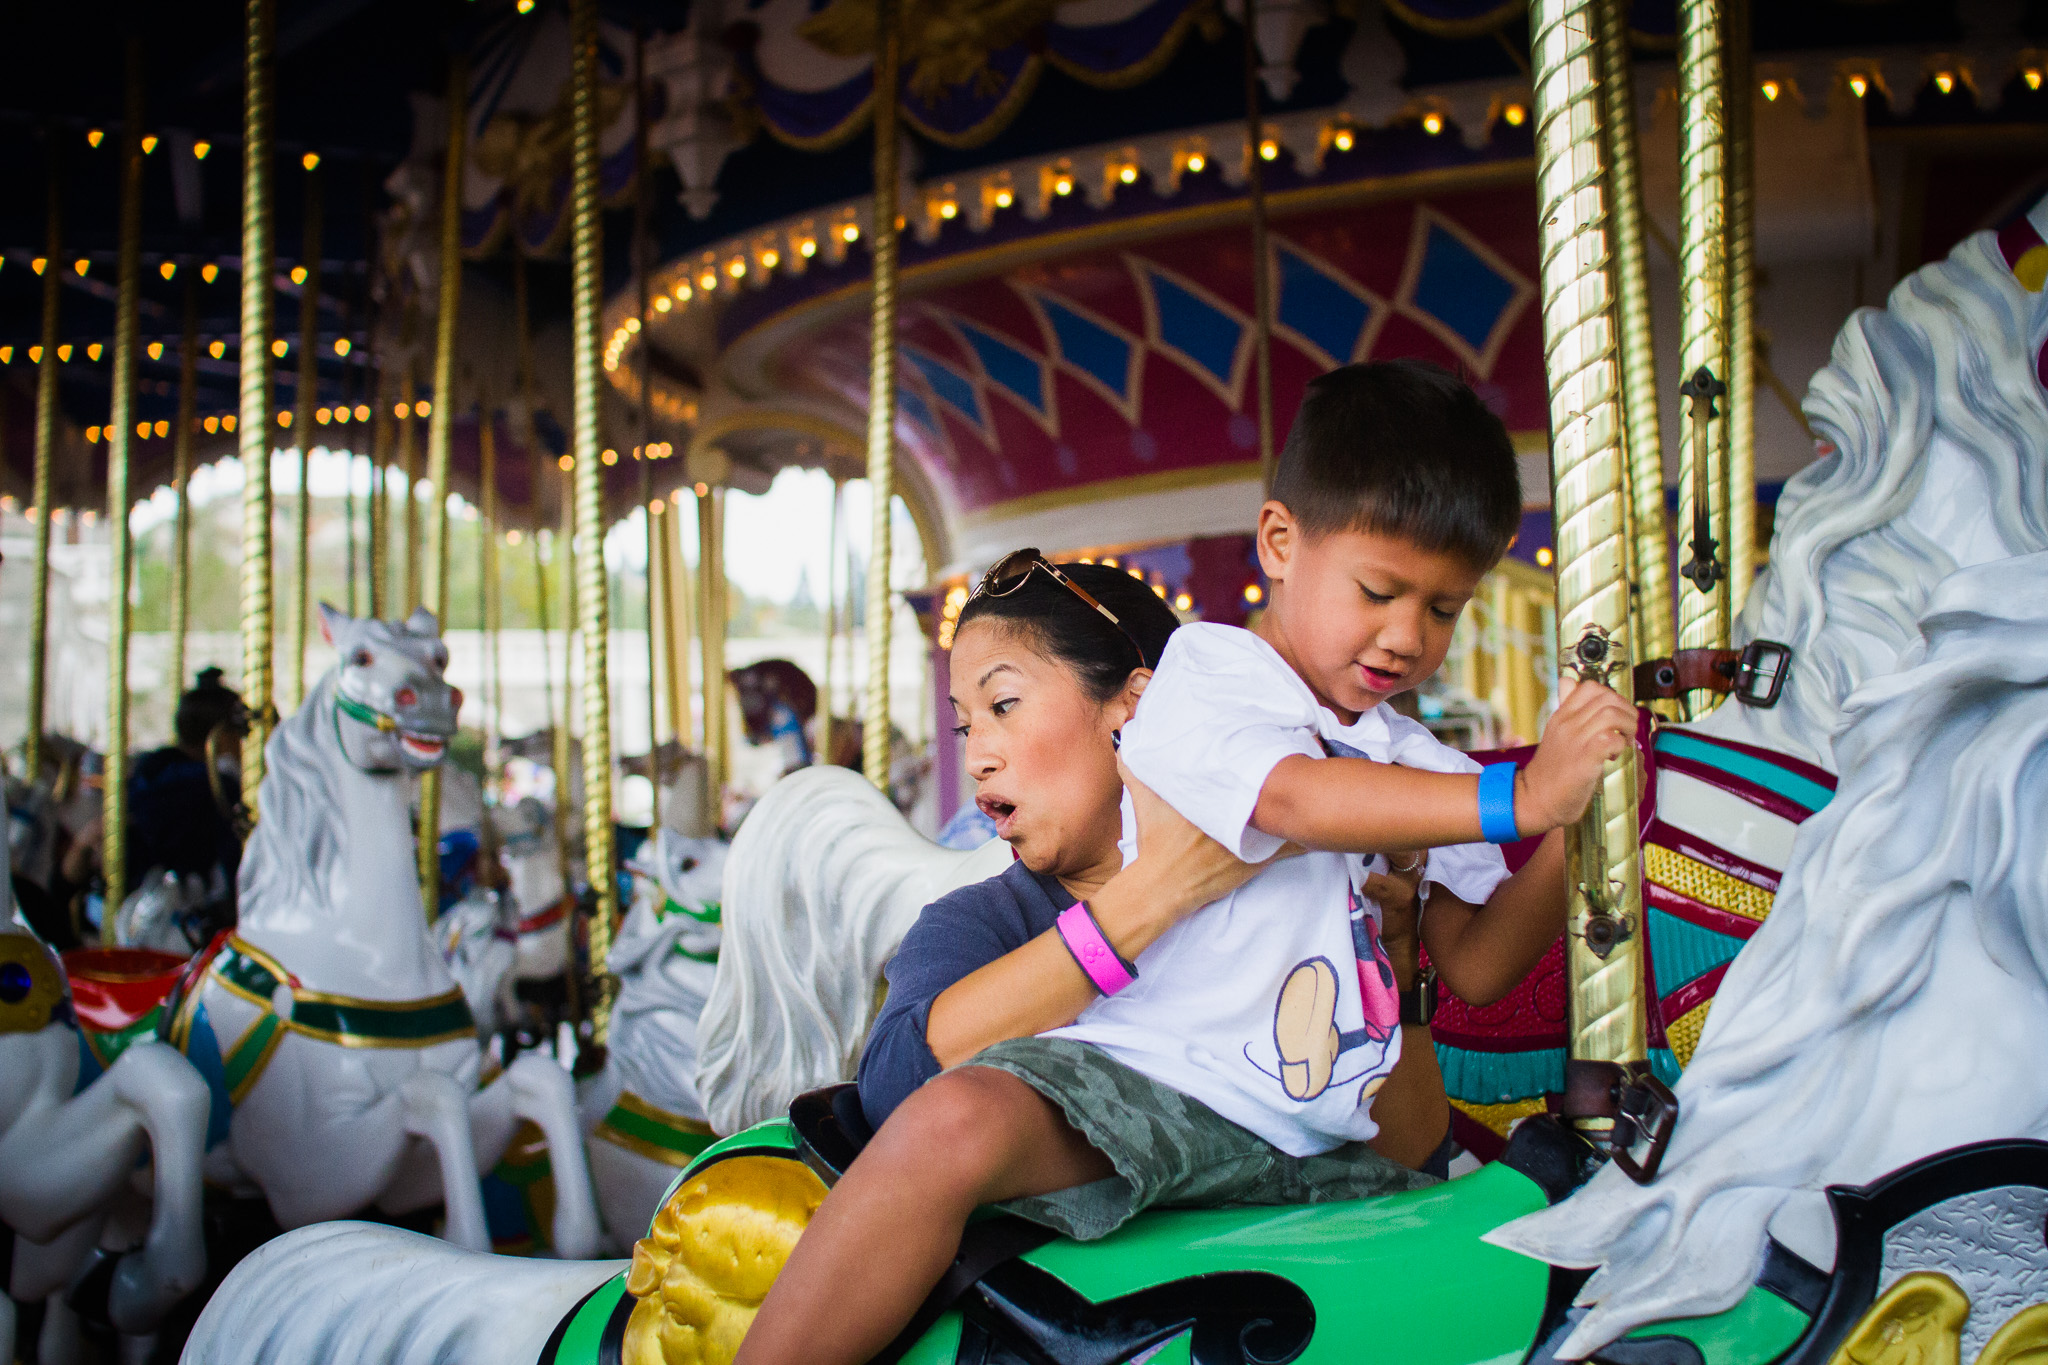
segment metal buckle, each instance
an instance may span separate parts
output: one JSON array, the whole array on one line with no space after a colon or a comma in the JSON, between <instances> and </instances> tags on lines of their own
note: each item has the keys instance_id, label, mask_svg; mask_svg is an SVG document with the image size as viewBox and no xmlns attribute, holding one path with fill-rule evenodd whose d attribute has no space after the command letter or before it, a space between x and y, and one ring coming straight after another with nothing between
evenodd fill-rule
<instances>
[{"instance_id":1,"label":"metal buckle","mask_svg":"<svg viewBox=\"0 0 2048 1365\"><path fill-rule=\"evenodd\" d=\"M1790 668L1793 652L1790 646L1775 641L1756 639L1748 643L1741 651L1731 689L1738 701L1745 705L1765 709L1773 707L1778 701Z\"/></svg>"},{"instance_id":2,"label":"metal buckle","mask_svg":"<svg viewBox=\"0 0 2048 1365\"><path fill-rule=\"evenodd\" d=\"M1610 1141L1610 1154L1616 1166L1641 1186L1654 1181L1679 1117L1680 1104L1670 1089L1646 1069L1624 1078L1615 1089L1616 1115Z\"/></svg>"},{"instance_id":3,"label":"metal buckle","mask_svg":"<svg viewBox=\"0 0 2048 1365\"><path fill-rule=\"evenodd\" d=\"M1429 1026L1438 1011L1440 1000L1440 988L1438 972L1433 964L1421 968L1414 986L1400 993L1400 1022L1405 1025Z\"/></svg>"}]
</instances>

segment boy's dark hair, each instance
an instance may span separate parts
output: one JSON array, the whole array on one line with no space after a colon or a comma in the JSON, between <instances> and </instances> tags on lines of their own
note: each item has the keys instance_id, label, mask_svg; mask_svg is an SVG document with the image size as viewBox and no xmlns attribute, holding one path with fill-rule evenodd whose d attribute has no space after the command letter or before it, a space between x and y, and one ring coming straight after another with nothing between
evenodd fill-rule
<instances>
[{"instance_id":1,"label":"boy's dark hair","mask_svg":"<svg viewBox=\"0 0 2048 1365\"><path fill-rule=\"evenodd\" d=\"M223 671L216 667L208 667L197 674L194 687L183 694L175 710L173 726L179 746L200 747L220 723L238 721L244 704L238 693L223 684Z\"/></svg>"},{"instance_id":2,"label":"boy's dark hair","mask_svg":"<svg viewBox=\"0 0 2048 1365\"><path fill-rule=\"evenodd\" d=\"M1060 570L1115 614L1129 637L1042 569L1031 571L1018 587L1002 596L986 595L971 598L960 613L956 630L978 619L996 620L1027 634L1036 650L1063 663L1077 675L1085 692L1097 705L1108 701L1124 687L1134 669L1157 666L1169 636L1180 624L1179 619L1145 582L1122 569L1098 564L1060 563Z\"/></svg>"},{"instance_id":3,"label":"boy's dark hair","mask_svg":"<svg viewBox=\"0 0 2048 1365\"><path fill-rule=\"evenodd\" d=\"M1463 381L1440 367L1421 361L1405 359L1344 366L1311 380L1278 463L1270 496L1285 505L1310 536L1348 529L1400 536L1431 552L1449 552L1475 566L1489 569L1504 555L1519 526L1523 499L1514 451L1504 425Z\"/></svg>"}]
</instances>

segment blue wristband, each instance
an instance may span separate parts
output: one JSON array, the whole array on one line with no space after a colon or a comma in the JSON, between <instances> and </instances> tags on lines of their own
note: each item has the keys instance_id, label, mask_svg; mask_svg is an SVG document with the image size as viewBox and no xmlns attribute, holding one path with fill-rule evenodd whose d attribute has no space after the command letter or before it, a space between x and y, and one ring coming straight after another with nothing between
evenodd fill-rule
<instances>
[{"instance_id":1,"label":"blue wristband","mask_svg":"<svg viewBox=\"0 0 2048 1365\"><path fill-rule=\"evenodd\" d=\"M1514 804L1515 782L1518 765L1512 762L1501 762L1484 767L1479 777L1478 806L1483 837L1490 843L1505 844L1519 841L1521 837L1516 820Z\"/></svg>"}]
</instances>

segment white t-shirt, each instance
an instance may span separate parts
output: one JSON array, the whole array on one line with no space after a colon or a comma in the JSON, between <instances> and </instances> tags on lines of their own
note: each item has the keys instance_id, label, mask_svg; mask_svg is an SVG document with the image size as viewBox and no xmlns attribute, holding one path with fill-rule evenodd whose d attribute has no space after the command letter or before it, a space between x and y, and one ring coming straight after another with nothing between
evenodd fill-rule
<instances>
[{"instance_id":1,"label":"white t-shirt","mask_svg":"<svg viewBox=\"0 0 2048 1365\"><path fill-rule=\"evenodd\" d=\"M1399 1059L1399 995L1379 941L1379 909L1360 893L1367 873L1385 866L1376 856L1317 852L1283 861L1172 927L1138 958L1139 980L1116 995L1098 1000L1055 1036L1084 1040L1298 1157L1375 1135L1369 1101ZM1174 632L1132 721L1122 730L1122 755L1131 772L1204 832L1250 862L1268 859L1284 842L1249 825L1262 785L1278 761L1292 754L1326 757L1324 742L1373 760L1444 772L1477 773L1479 765L1384 704L1345 727L1271 647L1246 629L1193 623ZM1425 877L1472 904L1482 904L1507 874L1501 851L1488 843L1432 850ZM1135 857L1135 822L1128 796L1123 807L1124 860Z\"/></svg>"}]
</instances>

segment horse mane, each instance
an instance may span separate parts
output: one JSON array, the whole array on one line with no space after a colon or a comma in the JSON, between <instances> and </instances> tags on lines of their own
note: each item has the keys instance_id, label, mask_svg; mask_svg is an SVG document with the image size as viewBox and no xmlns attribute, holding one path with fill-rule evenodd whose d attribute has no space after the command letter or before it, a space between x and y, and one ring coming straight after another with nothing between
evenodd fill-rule
<instances>
[{"instance_id":1,"label":"horse mane","mask_svg":"<svg viewBox=\"0 0 2048 1365\"><path fill-rule=\"evenodd\" d=\"M246 845L238 876L238 902L246 917L253 908L325 904L329 868L342 851L343 837L335 795L325 777L330 764L346 762L334 732L334 695L339 669L329 668L296 711L277 726L264 747L265 769L259 793L260 817Z\"/></svg>"},{"instance_id":2,"label":"horse mane","mask_svg":"<svg viewBox=\"0 0 2048 1365\"><path fill-rule=\"evenodd\" d=\"M884 795L851 770L819 765L794 772L772 786L744 821L730 849L723 886L723 941L714 983L699 1024L697 1086L714 1129L725 1134L783 1114L792 1098L809 1089L851 1078L878 1002L881 971L924 906L948 889L1000 872L1012 856L999 842L971 854L944 849L915 832Z\"/></svg>"},{"instance_id":3,"label":"horse mane","mask_svg":"<svg viewBox=\"0 0 2048 1365\"><path fill-rule=\"evenodd\" d=\"M1829 1244L1820 1192L1832 1184L1864 1184L1915 1159L1971 1141L2048 1136L2048 1089L1992 1079L1990 1060L2048 1031L2048 862L2039 852L2048 840L2048 552L1958 570L1929 594L1916 642L1899 670L1865 684L1849 697L1834 745L1844 777L1831 803L1804 825L1770 916L1728 969L1696 1052L1677 1087L1683 1115L1655 1184L1639 1187L1610 1166L1566 1202L1498 1229L1488 1240L1560 1265L1602 1267L1579 1296L1592 1309L1557 1354L1575 1359L1646 1322L1710 1314L1731 1307L1750 1287L1766 1252L1765 1232L1815 1231L1819 1245L1794 1248L1825 1262Z\"/></svg>"},{"instance_id":4,"label":"horse mane","mask_svg":"<svg viewBox=\"0 0 2048 1365\"><path fill-rule=\"evenodd\" d=\"M2006 264L1991 231L1966 239L1946 260L1917 270L1896 285L1884 309L1860 308L1838 332L1829 363L1813 379L1802 407L1822 443L1822 456L1788 481L1779 504L1770 561L1736 626L1737 639L1769 638L1793 646L1796 661L1778 706L1771 713L1725 708L1720 729L1739 724L1763 733L1753 738L1834 767L1828 748L1844 699L1865 681L1889 670L1917 638L1916 624L1935 585L1956 568L1960 558L1906 520L1930 467L1929 448L1940 437L1983 478L1989 521L2001 543L1995 555L1961 555L1961 563L2048 550L2048 403L2035 372L2048 296L2025 291Z\"/></svg>"}]
</instances>

